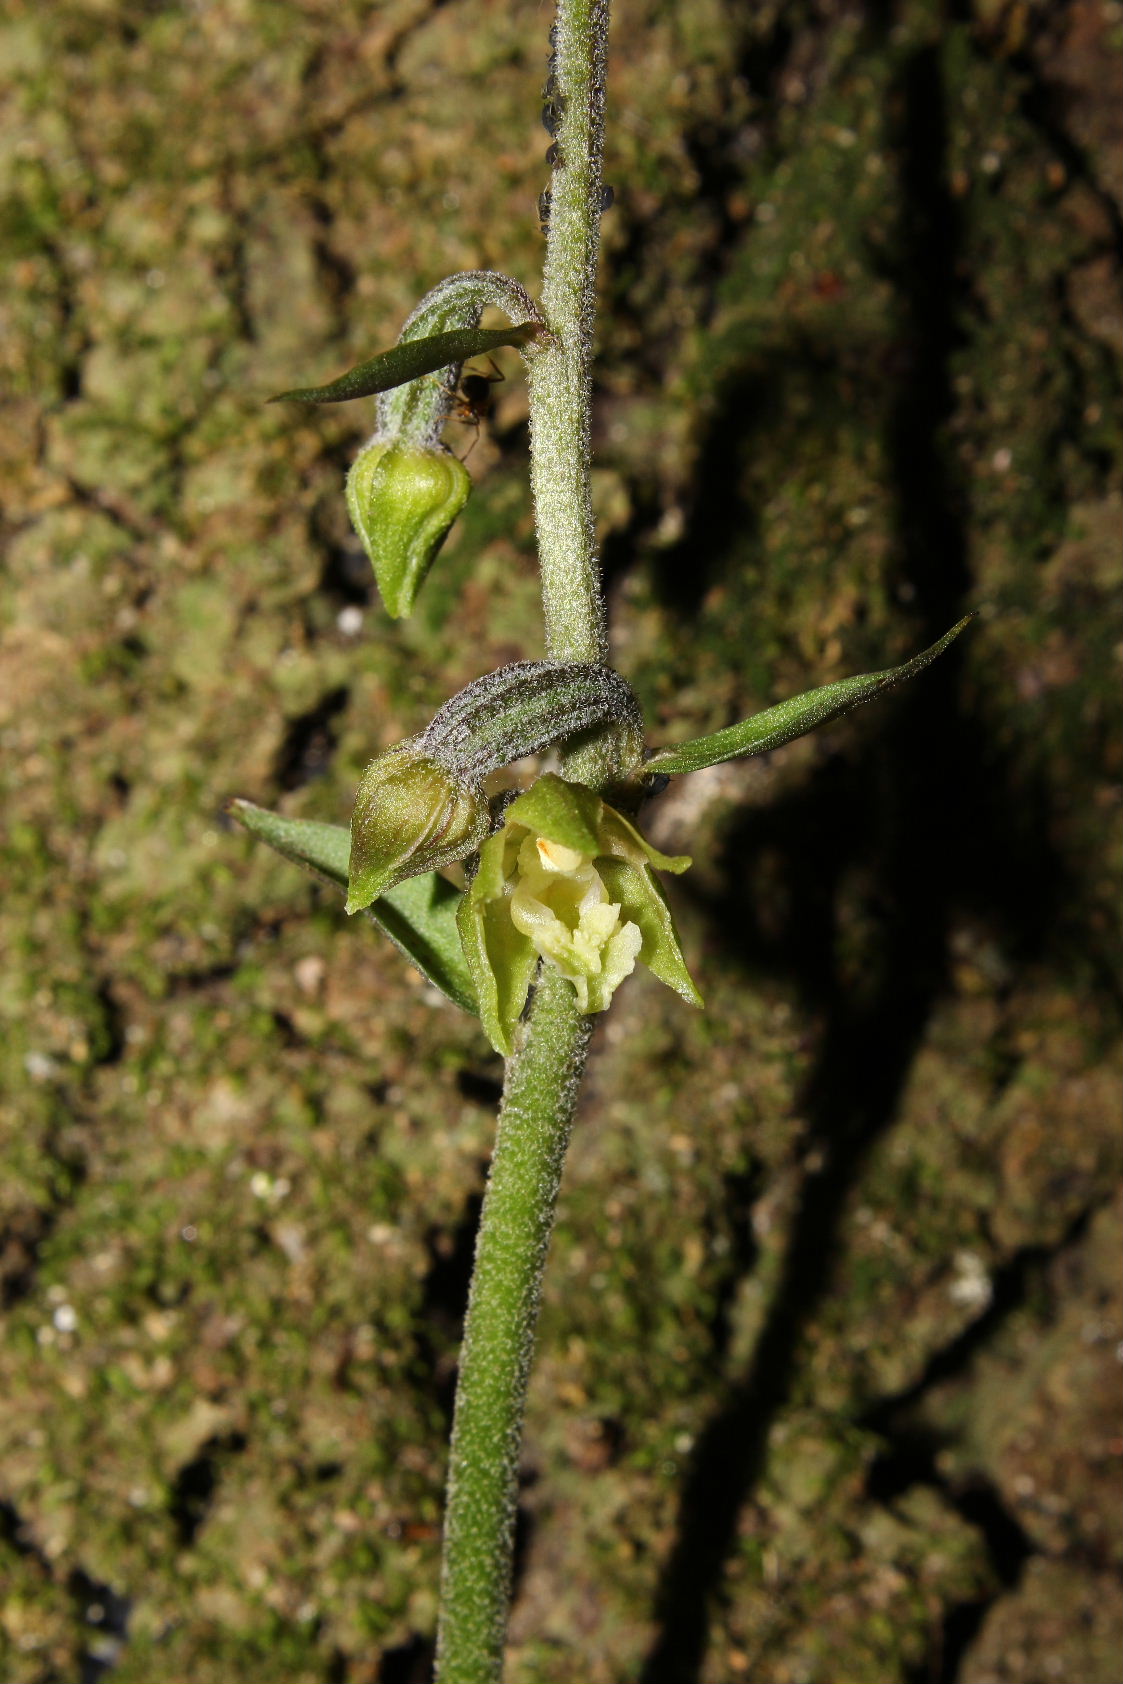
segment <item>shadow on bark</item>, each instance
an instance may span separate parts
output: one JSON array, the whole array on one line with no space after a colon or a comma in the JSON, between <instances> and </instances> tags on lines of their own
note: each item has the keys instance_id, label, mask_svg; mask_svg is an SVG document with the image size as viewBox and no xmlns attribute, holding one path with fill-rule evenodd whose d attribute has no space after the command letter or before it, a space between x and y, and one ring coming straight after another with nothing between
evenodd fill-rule
<instances>
[{"instance_id":1,"label":"shadow on bark","mask_svg":"<svg viewBox=\"0 0 1123 1684\"><path fill-rule=\"evenodd\" d=\"M739 1516L764 1467L769 1428L790 1395L808 1322L831 1285L842 1216L872 1147L893 1122L903 1084L945 978L950 911L965 901L985 901L1034 945L1048 923L1057 878L1044 841L1010 863L1007 814L957 696L961 656L954 648L922 681L895 697L857 770L835 762L806 788L728 837L728 852L747 886L764 849L779 857L791 910L767 931L745 893L713 909L720 940L754 969L791 975L823 1023L819 1054L803 1100L817 1169L807 1175L781 1279L752 1359L697 1442L681 1499L677 1536L656 1595L657 1633L641 1673L641 1684L697 1684L707 1647L711 1612L736 1535ZM962 301L956 211L946 181L946 113L939 45L920 46L903 66L893 100L902 203L894 272L905 328L884 428L895 503L900 579L909 586L919 622L918 643L937 637L958 615L968 587L967 514L950 466L943 432L952 410L951 368ZM857 986L840 974L835 940L840 887L848 866L863 860L874 884L863 971Z\"/></svg>"}]
</instances>

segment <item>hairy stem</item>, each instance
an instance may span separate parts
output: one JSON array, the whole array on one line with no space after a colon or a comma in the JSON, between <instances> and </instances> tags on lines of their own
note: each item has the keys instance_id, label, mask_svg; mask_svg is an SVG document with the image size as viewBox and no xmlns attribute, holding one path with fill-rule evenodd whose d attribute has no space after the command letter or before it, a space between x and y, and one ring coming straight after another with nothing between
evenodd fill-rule
<instances>
[{"instance_id":1,"label":"hairy stem","mask_svg":"<svg viewBox=\"0 0 1123 1684\"><path fill-rule=\"evenodd\" d=\"M590 376L601 205L605 62L609 16L609 0L559 0L547 106L557 115L556 153L546 223L547 244L541 305L552 338L529 356L531 475L537 525L547 649L553 659L572 661L604 661L607 651L604 606L600 586L590 488Z\"/></svg>"},{"instance_id":2,"label":"hairy stem","mask_svg":"<svg viewBox=\"0 0 1123 1684\"><path fill-rule=\"evenodd\" d=\"M509 1063L495 1149L482 1216L460 1362L446 1506L437 1662L439 1684L495 1684L501 1679L508 1610L522 1423L541 1289L557 1194L590 1032L571 983L544 966L519 1051ZM528 356L532 472L548 655L557 662L604 663L607 643L590 495L590 372L601 201L601 165L608 0L559 0L546 101L556 133L542 300L549 338ZM614 734L601 732L569 751L564 764L568 775L599 788L613 773L620 746Z\"/></svg>"},{"instance_id":3,"label":"hairy stem","mask_svg":"<svg viewBox=\"0 0 1123 1684\"><path fill-rule=\"evenodd\" d=\"M501 1678L509 1596L522 1422L543 1276L564 1158L588 1042L590 1020L579 1013L574 988L555 971L545 970L534 998L522 1048L510 1062L482 1216L461 1354L448 1483L437 1663L439 1684L493 1684Z\"/></svg>"}]
</instances>

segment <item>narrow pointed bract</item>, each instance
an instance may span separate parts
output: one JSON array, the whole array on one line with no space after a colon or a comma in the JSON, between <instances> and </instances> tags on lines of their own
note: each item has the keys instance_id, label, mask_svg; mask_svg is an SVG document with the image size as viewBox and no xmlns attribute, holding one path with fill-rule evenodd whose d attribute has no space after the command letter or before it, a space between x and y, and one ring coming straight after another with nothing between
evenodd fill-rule
<instances>
[{"instance_id":1,"label":"narrow pointed bract","mask_svg":"<svg viewBox=\"0 0 1123 1684\"><path fill-rule=\"evenodd\" d=\"M268 402L338 403L385 393L452 365L457 367L466 360L504 346L524 346L537 330L537 324L530 322L499 330L480 330L473 327L456 329L400 341L397 345L356 366L335 380L316 387L294 388L275 395Z\"/></svg>"},{"instance_id":2,"label":"narrow pointed bract","mask_svg":"<svg viewBox=\"0 0 1123 1684\"><path fill-rule=\"evenodd\" d=\"M478 1016L473 982L466 966L455 918L461 892L435 871L408 878L387 891L365 909L369 917L434 986L459 1007ZM348 829L342 826L293 818L261 808L243 799L231 799L226 809L247 831L333 888L347 892L351 841Z\"/></svg>"},{"instance_id":3,"label":"narrow pointed bract","mask_svg":"<svg viewBox=\"0 0 1123 1684\"><path fill-rule=\"evenodd\" d=\"M900 666L836 681L787 700L719 732L656 751L646 762L647 772L681 775L732 759L766 753L804 735L917 675L948 648L975 616L969 613L934 644Z\"/></svg>"}]
</instances>

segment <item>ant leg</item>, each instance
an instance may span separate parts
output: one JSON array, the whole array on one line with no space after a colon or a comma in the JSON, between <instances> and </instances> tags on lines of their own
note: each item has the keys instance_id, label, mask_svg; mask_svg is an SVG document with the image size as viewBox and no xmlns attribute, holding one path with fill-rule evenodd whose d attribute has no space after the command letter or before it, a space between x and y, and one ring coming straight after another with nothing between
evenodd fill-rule
<instances>
[{"instance_id":1,"label":"ant leg","mask_svg":"<svg viewBox=\"0 0 1123 1684\"><path fill-rule=\"evenodd\" d=\"M474 433L473 441L464 455L458 458L462 463L466 462L479 440L480 432L480 423L478 418L473 417L464 421L463 424L472 426Z\"/></svg>"}]
</instances>

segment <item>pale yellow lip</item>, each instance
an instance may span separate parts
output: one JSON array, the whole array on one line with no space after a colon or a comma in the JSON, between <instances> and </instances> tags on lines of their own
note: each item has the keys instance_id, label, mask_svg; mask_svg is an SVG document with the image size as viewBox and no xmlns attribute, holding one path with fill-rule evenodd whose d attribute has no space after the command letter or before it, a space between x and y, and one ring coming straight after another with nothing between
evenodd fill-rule
<instances>
[{"instance_id":1,"label":"pale yellow lip","mask_svg":"<svg viewBox=\"0 0 1123 1684\"><path fill-rule=\"evenodd\" d=\"M536 842L537 851L543 867L548 871L562 873L575 871L584 861L584 856L578 851L540 836Z\"/></svg>"}]
</instances>

